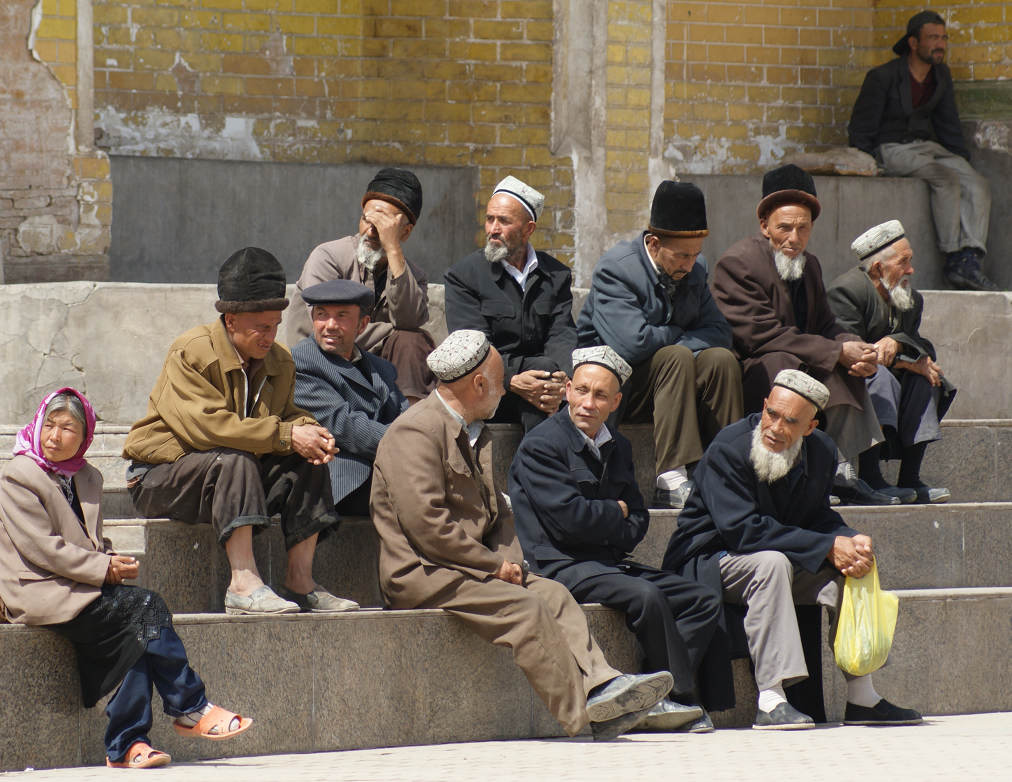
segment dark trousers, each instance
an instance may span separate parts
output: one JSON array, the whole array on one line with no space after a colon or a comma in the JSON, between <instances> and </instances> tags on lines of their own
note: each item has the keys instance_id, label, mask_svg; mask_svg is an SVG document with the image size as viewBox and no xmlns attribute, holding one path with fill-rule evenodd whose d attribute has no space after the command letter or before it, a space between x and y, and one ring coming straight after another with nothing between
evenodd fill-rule
<instances>
[{"instance_id":1,"label":"dark trousers","mask_svg":"<svg viewBox=\"0 0 1012 782\"><path fill-rule=\"evenodd\" d=\"M695 675L717 627L721 604L721 598L709 587L676 574L633 563L622 563L604 573L587 578L567 586L579 603L597 602L625 613L627 626L635 633L644 653L643 670L649 672L664 670L670 671L674 679L671 698L690 705L699 701L694 682ZM564 569L554 577L566 584Z\"/></svg>"},{"instance_id":2,"label":"dark trousers","mask_svg":"<svg viewBox=\"0 0 1012 782\"><path fill-rule=\"evenodd\" d=\"M271 515L280 514L286 550L317 533L322 535L339 522L334 508L329 471L326 465L312 465L298 454L257 456L247 452L223 448L186 454L174 462L154 466L129 490L136 509L147 518L166 517L191 523L211 523L220 543L224 544L236 528L253 525L255 532L270 525Z\"/></svg>"},{"instance_id":3,"label":"dark trousers","mask_svg":"<svg viewBox=\"0 0 1012 782\"><path fill-rule=\"evenodd\" d=\"M436 384L435 378L428 368L426 361L428 355L435 347L434 341L426 330L406 330L394 328L379 346L373 348L373 352L392 363L397 371L397 384L403 394L407 397L421 398L428 395Z\"/></svg>"},{"instance_id":4,"label":"dark trousers","mask_svg":"<svg viewBox=\"0 0 1012 782\"><path fill-rule=\"evenodd\" d=\"M150 744L147 734L152 725L152 684L157 689L163 703L163 712L175 718L203 708L207 703L203 682L189 665L182 642L172 627L163 627L158 637L148 641L146 651L126 674L117 691L107 704L106 711L109 720L105 736L106 754L111 761L122 761L130 746L138 740Z\"/></svg>"}]
</instances>

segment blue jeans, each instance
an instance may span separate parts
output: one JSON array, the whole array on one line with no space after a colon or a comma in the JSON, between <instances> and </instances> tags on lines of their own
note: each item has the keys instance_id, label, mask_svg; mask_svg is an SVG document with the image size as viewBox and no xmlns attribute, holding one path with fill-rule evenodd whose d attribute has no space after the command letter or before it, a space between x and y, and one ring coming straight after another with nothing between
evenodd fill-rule
<instances>
[{"instance_id":1,"label":"blue jeans","mask_svg":"<svg viewBox=\"0 0 1012 782\"><path fill-rule=\"evenodd\" d=\"M152 724L152 684L156 687L163 702L164 712L175 718L203 708L207 703L203 682L189 665L182 641L172 627L163 627L158 638L148 641L145 653L127 673L105 709L109 720L105 737L106 754L111 761L121 762L131 745L139 740L151 744L147 734Z\"/></svg>"}]
</instances>

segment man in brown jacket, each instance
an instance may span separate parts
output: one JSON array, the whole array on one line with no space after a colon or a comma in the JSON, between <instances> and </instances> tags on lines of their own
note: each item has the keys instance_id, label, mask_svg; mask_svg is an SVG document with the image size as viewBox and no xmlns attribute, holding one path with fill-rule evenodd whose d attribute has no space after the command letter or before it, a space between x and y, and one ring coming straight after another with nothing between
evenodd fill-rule
<instances>
[{"instance_id":1,"label":"man in brown jacket","mask_svg":"<svg viewBox=\"0 0 1012 782\"><path fill-rule=\"evenodd\" d=\"M358 604L332 595L315 583L311 571L317 540L337 523L327 465L336 451L333 436L293 402L295 367L289 351L274 340L286 306L284 270L274 256L262 249L249 247L232 254L219 271L217 310L223 314L213 323L196 327L175 340L151 394L146 415L132 426L122 455L132 461L127 471L128 487L136 509L146 517L167 517L192 523L211 522L229 560L232 575L225 597L226 614L264 614L353 610ZM287 572L281 598L261 580L252 551L253 531L268 527L273 513L280 513L288 555Z\"/></svg>"},{"instance_id":2,"label":"man in brown jacket","mask_svg":"<svg viewBox=\"0 0 1012 782\"><path fill-rule=\"evenodd\" d=\"M312 335L309 310L301 296L302 291L314 285L336 279L352 280L375 289L375 301L370 322L356 341L359 348L376 354L394 364L398 375L397 385L412 403L430 392L436 383L424 361L435 344L423 327L428 320L427 279L424 271L405 257L402 245L409 237L421 213L422 189L417 177L407 169L385 168L376 173L363 196L357 234L319 244L309 255L297 284L292 308L296 337L291 343Z\"/></svg>"},{"instance_id":3,"label":"man in brown jacket","mask_svg":"<svg viewBox=\"0 0 1012 782\"><path fill-rule=\"evenodd\" d=\"M582 610L562 583L528 574L507 501L492 481L491 437L483 421L493 415L504 392L502 358L479 330L454 331L429 357L428 364L441 383L430 396L395 419L381 440L375 461L371 500L372 516L380 538L380 586L391 609L444 608L484 639L509 648L533 687L569 735L577 734L590 722L595 741L613 738L632 728L670 689L673 681L667 670L647 675L624 675L610 666L591 635Z\"/></svg>"},{"instance_id":4,"label":"man in brown jacket","mask_svg":"<svg viewBox=\"0 0 1012 782\"><path fill-rule=\"evenodd\" d=\"M840 471L833 492L852 504L899 504L900 498L874 491L858 478L850 462L884 439L865 387L864 378L874 374L878 366L876 348L839 326L828 302L818 258L806 251L814 223L821 211L812 175L791 164L767 172L763 179L763 197L757 208L760 234L742 240L731 246L718 261L712 275L713 296L732 329L733 347L743 363L744 407L746 414L759 411L780 369L802 369L826 385L832 394L825 411L825 429L840 451Z\"/></svg>"}]
</instances>

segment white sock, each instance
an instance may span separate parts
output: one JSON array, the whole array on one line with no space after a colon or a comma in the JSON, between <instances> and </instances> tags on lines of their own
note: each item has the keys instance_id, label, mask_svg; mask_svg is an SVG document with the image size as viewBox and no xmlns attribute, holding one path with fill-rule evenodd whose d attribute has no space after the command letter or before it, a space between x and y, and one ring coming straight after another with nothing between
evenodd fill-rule
<instances>
[{"instance_id":1,"label":"white sock","mask_svg":"<svg viewBox=\"0 0 1012 782\"><path fill-rule=\"evenodd\" d=\"M875 689L872 682L872 675L868 674L847 681L847 701L858 706L870 708L875 706L882 699Z\"/></svg>"},{"instance_id":2,"label":"white sock","mask_svg":"<svg viewBox=\"0 0 1012 782\"><path fill-rule=\"evenodd\" d=\"M786 698L782 684L779 684L769 689L760 690L758 698L758 709L767 713L771 712L781 703L786 702Z\"/></svg>"},{"instance_id":3,"label":"white sock","mask_svg":"<svg viewBox=\"0 0 1012 782\"><path fill-rule=\"evenodd\" d=\"M177 723L185 727L193 727L199 722L202 716L210 710L214 706L209 701L203 709L188 713L176 719Z\"/></svg>"},{"instance_id":4,"label":"white sock","mask_svg":"<svg viewBox=\"0 0 1012 782\"><path fill-rule=\"evenodd\" d=\"M688 476L686 467L682 466L665 472L657 476L656 481L656 488L672 491L678 488L688 481Z\"/></svg>"}]
</instances>

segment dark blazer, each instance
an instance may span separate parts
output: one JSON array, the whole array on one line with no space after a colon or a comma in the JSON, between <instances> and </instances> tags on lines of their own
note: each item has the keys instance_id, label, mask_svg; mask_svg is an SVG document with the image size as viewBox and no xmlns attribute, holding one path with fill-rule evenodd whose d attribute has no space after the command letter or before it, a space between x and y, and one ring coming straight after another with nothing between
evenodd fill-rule
<instances>
[{"instance_id":1,"label":"dark blazer","mask_svg":"<svg viewBox=\"0 0 1012 782\"><path fill-rule=\"evenodd\" d=\"M328 465L336 504L369 479L378 444L391 422L408 407L408 403L396 384L396 370L391 363L372 353L362 351L357 367L342 357L323 352L313 338L304 338L293 348L292 353L296 368L295 391L296 404L310 412L314 418L334 436L339 452Z\"/></svg>"},{"instance_id":2,"label":"dark blazer","mask_svg":"<svg viewBox=\"0 0 1012 782\"><path fill-rule=\"evenodd\" d=\"M659 348L669 345L682 345L694 351L715 347L731 348L731 328L713 300L707 285L706 265L700 258L680 284L673 300L665 292L643 244L643 233L637 238L619 243L605 253L594 270L591 288L578 320L577 337L580 346L607 344L634 366L649 360Z\"/></svg>"},{"instance_id":3,"label":"dark blazer","mask_svg":"<svg viewBox=\"0 0 1012 782\"><path fill-rule=\"evenodd\" d=\"M445 273L445 316L448 330L471 329L482 331L501 354L505 365L504 381L507 388L513 375L531 369L571 372L571 353L577 344L572 315L571 269L546 253L537 251L538 267L531 273L526 291L522 292L512 277L505 271L501 262L489 263L479 249L465 257Z\"/></svg>"},{"instance_id":4,"label":"dark blazer","mask_svg":"<svg viewBox=\"0 0 1012 782\"><path fill-rule=\"evenodd\" d=\"M853 108L848 128L849 144L875 156L882 143L905 143L917 140L934 140L953 153L969 160L970 156L962 131L955 101L952 77L948 67L944 64L932 65L936 86L932 97L918 109L912 109L911 77L906 57L899 57L869 71L865 78Z\"/></svg>"},{"instance_id":5,"label":"dark blazer","mask_svg":"<svg viewBox=\"0 0 1012 782\"><path fill-rule=\"evenodd\" d=\"M560 570L567 567L563 583L569 586L591 576L614 571L613 565L623 560L645 536L649 522L649 515L636 484L630 442L620 434L613 432L612 439L601 447L601 461L594 455L585 438L572 422L567 406L528 432L520 444L509 471L508 488L518 537L533 571L548 577L557 577ZM629 516L624 518L617 500L623 500L629 508Z\"/></svg>"}]
</instances>

